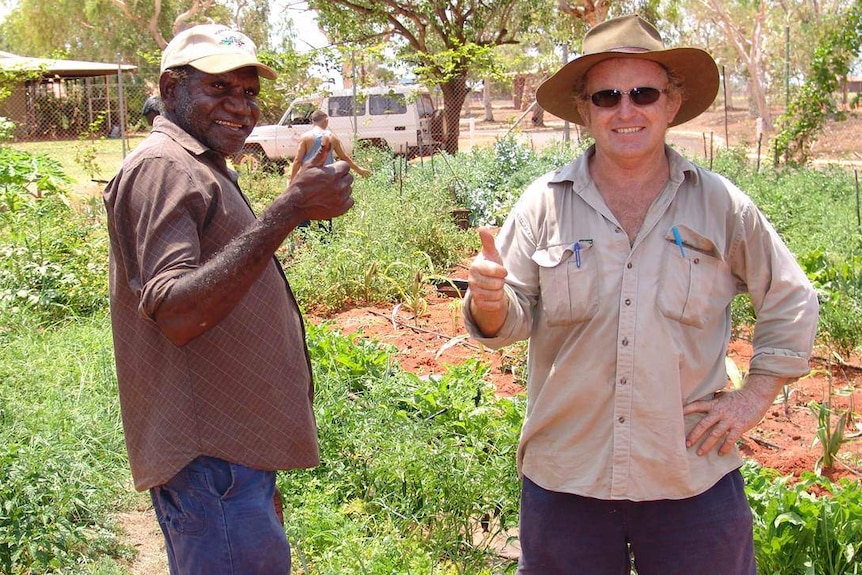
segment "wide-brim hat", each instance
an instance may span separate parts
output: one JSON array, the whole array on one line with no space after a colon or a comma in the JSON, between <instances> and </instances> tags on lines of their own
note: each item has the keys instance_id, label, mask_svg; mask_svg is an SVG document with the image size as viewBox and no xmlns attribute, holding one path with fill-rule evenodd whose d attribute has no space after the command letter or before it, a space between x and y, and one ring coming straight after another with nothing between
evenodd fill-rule
<instances>
[{"instance_id":1,"label":"wide-brim hat","mask_svg":"<svg viewBox=\"0 0 862 575\"><path fill-rule=\"evenodd\" d=\"M169 43L163 51L161 65L161 72L173 68L189 65L207 74L220 74L251 66L257 68L259 75L274 80L278 73L270 67L258 61L254 42L244 34L223 25L204 24L191 27L177 34Z\"/></svg>"},{"instance_id":2,"label":"wide-brim hat","mask_svg":"<svg viewBox=\"0 0 862 575\"><path fill-rule=\"evenodd\" d=\"M576 82L592 67L605 60L623 57L653 61L671 71L681 79L685 97L675 118L669 125L674 126L694 118L710 107L717 94L720 80L717 66L711 55L704 50L688 47L666 48L660 34L653 25L636 15L629 15L606 21L594 27L585 35L583 43L583 55L571 61L539 86L536 95L539 106L557 117L582 125L586 124L579 112L574 91ZM619 86L618 89L629 89L635 86Z\"/></svg>"}]
</instances>

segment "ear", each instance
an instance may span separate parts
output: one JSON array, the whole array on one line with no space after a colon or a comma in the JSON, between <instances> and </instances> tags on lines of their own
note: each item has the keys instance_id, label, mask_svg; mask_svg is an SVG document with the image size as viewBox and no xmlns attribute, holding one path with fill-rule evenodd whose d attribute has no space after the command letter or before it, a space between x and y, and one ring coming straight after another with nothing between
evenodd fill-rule
<instances>
[{"instance_id":1,"label":"ear","mask_svg":"<svg viewBox=\"0 0 862 575\"><path fill-rule=\"evenodd\" d=\"M588 102L578 97L575 101L575 105L579 114L584 122L585 127L589 128L591 121L591 107Z\"/></svg>"},{"instance_id":2,"label":"ear","mask_svg":"<svg viewBox=\"0 0 862 575\"><path fill-rule=\"evenodd\" d=\"M177 87L177 82L174 76L168 72L161 73L159 80L159 89L164 108L171 111L175 108L173 105Z\"/></svg>"},{"instance_id":3,"label":"ear","mask_svg":"<svg viewBox=\"0 0 862 575\"><path fill-rule=\"evenodd\" d=\"M680 109L683 101L683 95L680 89L676 89L667 94L666 102L666 111L668 119L668 123L672 123Z\"/></svg>"}]
</instances>

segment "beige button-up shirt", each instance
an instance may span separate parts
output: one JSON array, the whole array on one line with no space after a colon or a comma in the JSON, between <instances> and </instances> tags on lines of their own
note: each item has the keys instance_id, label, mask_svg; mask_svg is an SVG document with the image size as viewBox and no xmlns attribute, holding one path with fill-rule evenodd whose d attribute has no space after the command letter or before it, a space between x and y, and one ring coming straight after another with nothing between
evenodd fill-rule
<instances>
[{"instance_id":1,"label":"beige button-up shirt","mask_svg":"<svg viewBox=\"0 0 862 575\"><path fill-rule=\"evenodd\" d=\"M731 329L731 300L738 294L749 292L758 317L749 372L792 378L807 374L818 317L818 305L812 286L779 236L753 202L728 180L689 162L668 147L670 179L650 208L633 246L602 198L586 169L592 149L570 164L535 181L522 196L495 239L507 271L508 318L496 338L482 338L469 314L469 300L463 306L469 332L481 342L494 349L529 337L528 403L518 456L519 471L546 489L596 498L636 500L680 499L702 493L743 462L738 450L721 457L714 449L700 457L685 445L686 434L703 415L682 416L683 405L707 397L726 386L725 357Z\"/></svg>"}]
</instances>

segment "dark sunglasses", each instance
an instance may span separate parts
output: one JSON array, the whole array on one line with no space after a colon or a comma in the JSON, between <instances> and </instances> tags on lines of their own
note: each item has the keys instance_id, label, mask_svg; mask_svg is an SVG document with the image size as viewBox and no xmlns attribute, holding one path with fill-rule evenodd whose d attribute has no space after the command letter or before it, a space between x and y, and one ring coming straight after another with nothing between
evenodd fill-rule
<instances>
[{"instance_id":1,"label":"dark sunglasses","mask_svg":"<svg viewBox=\"0 0 862 575\"><path fill-rule=\"evenodd\" d=\"M636 87L626 91L613 89L597 91L590 96L590 99L595 106L603 108L611 108L617 106L620 102L624 94L628 94L630 99L635 105L643 106L655 103L659 99L661 94L668 91L650 87Z\"/></svg>"}]
</instances>

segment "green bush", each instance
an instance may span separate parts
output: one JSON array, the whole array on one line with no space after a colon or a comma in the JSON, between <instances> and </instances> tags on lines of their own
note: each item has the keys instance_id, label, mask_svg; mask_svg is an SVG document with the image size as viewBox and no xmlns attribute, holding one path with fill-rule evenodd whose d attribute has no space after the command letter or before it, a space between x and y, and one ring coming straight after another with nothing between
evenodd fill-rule
<instances>
[{"instance_id":1,"label":"green bush","mask_svg":"<svg viewBox=\"0 0 862 575\"><path fill-rule=\"evenodd\" d=\"M21 321L24 316L35 316L42 325L52 324L70 316L86 316L106 308L107 301L107 249L102 208L94 203L72 207L67 194L68 181L57 162L47 157L5 148L0 148L0 277L0 332Z\"/></svg>"},{"instance_id":2,"label":"green bush","mask_svg":"<svg viewBox=\"0 0 862 575\"><path fill-rule=\"evenodd\" d=\"M498 139L492 148L475 148L469 152L452 157L443 155L436 162L438 166L442 159L443 168L438 167L434 174L436 187L447 188L456 205L470 210L470 221L473 226L500 226L524 190L536 177L571 162L581 151L565 143L559 143L538 152L518 142L512 137Z\"/></svg>"},{"instance_id":3,"label":"green bush","mask_svg":"<svg viewBox=\"0 0 862 575\"><path fill-rule=\"evenodd\" d=\"M308 573L383 574L415 572L480 573L495 561L490 542L517 523L518 484L514 459L524 405L522 398L499 399L487 379L487 368L473 361L450 369L444 374L423 379L400 371L386 353L356 345L362 335L345 338L325 327L309 327L309 338L317 385L316 411L321 445L321 467L290 476L283 488L289 505L292 534L313 568ZM310 499L313 513L305 506Z\"/></svg>"},{"instance_id":4,"label":"green bush","mask_svg":"<svg viewBox=\"0 0 862 575\"><path fill-rule=\"evenodd\" d=\"M759 573L766 575L836 575L857 574L862 572L862 492L858 483L844 480L835 485L827 479L806 473L800 482L791 485L788 477L779 477L775 471L762 468L750 462L743 469L747 485L747 494L753 511L755 547ZM817 496L812 492L821 492L825 495Z\"/></svg>"},{"instance_id":5,"label":"green bush","mask_svg":"<svg viewBox=\"0 0 862 575\"><path fill-rule=\"evenodd\" d=\"M432 277L442 275L470 254L478 242L474 233L458 229L450 214L452 205L444 189L434 185L429 161L423 167L414 163L406 168L398 161L378 150L365 148L357 152L357 161L374 170L369 178L357 178L354 183L354 206L348 213L332 221L332 228L314 223L306 230L296 230L288 240L282 256L286 272L297 297L306 308L338 309L355 302L401 301Z\"/></svg>"}]
</instances>

